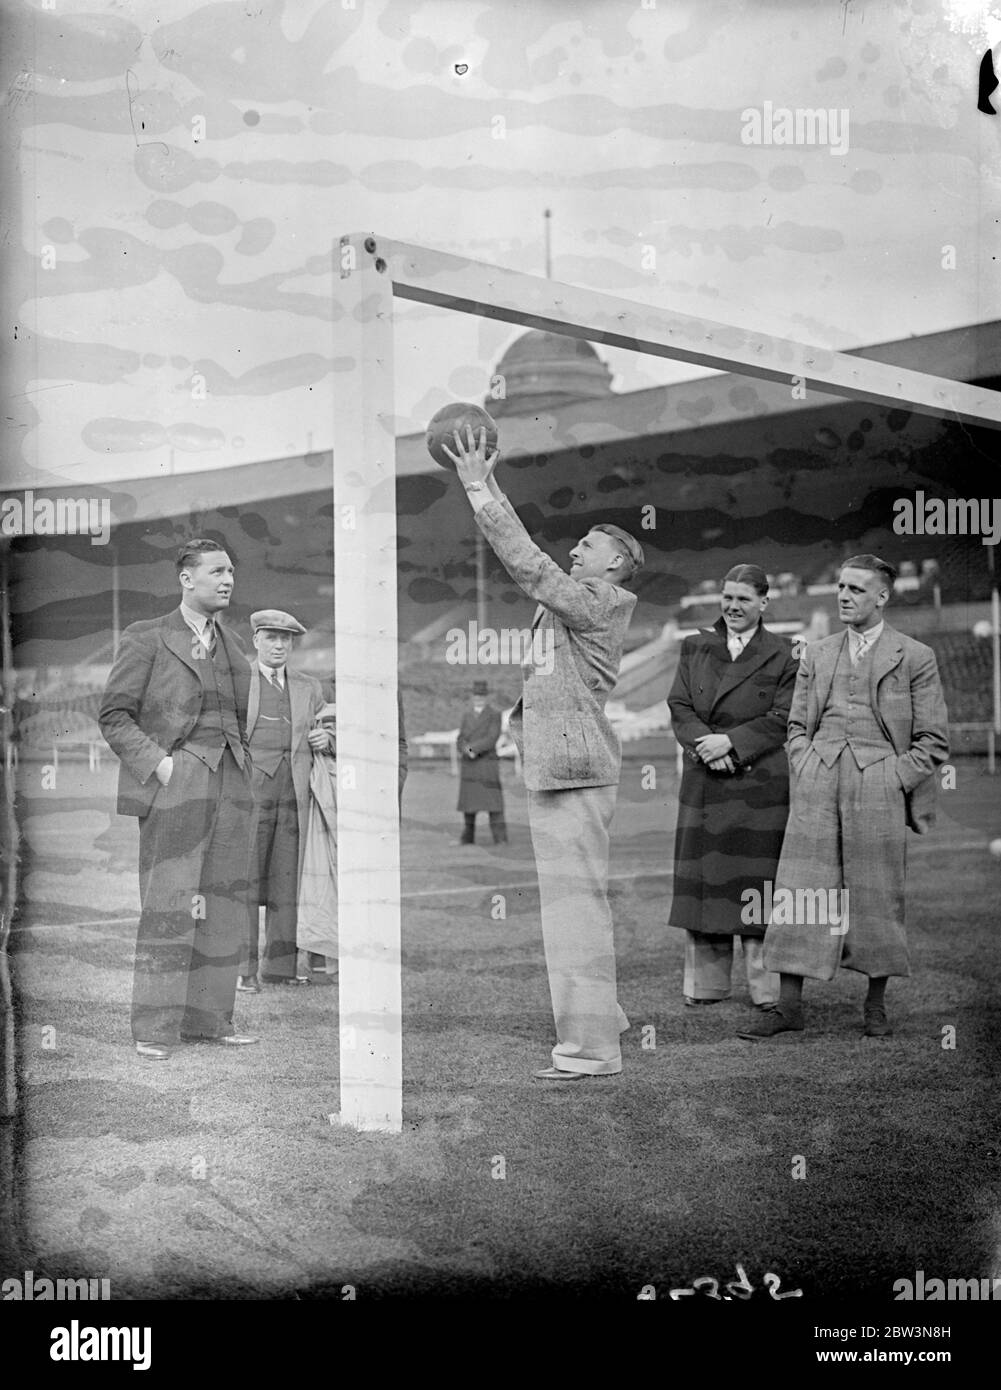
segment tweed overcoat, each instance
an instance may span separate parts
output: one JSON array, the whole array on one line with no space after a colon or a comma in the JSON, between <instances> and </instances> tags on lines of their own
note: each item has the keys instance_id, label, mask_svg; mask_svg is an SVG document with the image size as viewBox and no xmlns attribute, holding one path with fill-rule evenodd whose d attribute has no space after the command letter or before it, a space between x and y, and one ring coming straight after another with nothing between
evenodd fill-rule
<instances>
[{"instance_id":1,"label":"tweed overcoat","mask_svg":"<svg viewBox=\"0 0 1001 1390\"><path fill-rule=\"evenodd\" d=\"M840 963L870 976L908 975L905 886L906 826L922 834L934 823L937 782L934 769L949 756L947 714L933 650L885 624L868 658L870 707L893 753L858 776L859 787L848 827L838 804L838 777L828 772L812 747L848 636L845 630L808 646L802 655L790 715L787 749L792 775L792 809L776 876L776 892L848 888L849 924L846 934L821 930L803 913L774 915L766 933L764 961L769 970L830 980L839 964L838 946L844 947Z\"/></svg>"},{"instance_id":2,"label":"tweed overcoat","mask_svg":"<svg viewBox=\"0 0 1001 1390\"><path fill-rule=\"evenodd\" d=\"M872 708L896 754L895 767L905 794L906 825L917 833L926 833L935 824L937 781L931 774L949 756L948 717L933 649L886 624L872 651L870 686ZM787 751L791 767L796 768L812 741L827 702L839 656L848 638L845 630L805 647L801 658L789 720Z\"/></svg>"}]
</instances>

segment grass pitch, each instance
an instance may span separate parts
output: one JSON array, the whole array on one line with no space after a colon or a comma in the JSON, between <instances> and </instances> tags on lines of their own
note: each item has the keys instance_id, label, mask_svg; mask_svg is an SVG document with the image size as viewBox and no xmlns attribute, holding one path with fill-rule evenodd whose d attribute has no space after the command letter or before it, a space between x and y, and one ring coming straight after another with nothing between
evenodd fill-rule
<instances>
[{"instance_id":1,"label":"grass pitch","mask_svg":"<svg viewBox=\"0 0 1001 1390\"><path fill-rule=\"evenodd\" d=\"M613 881L621 1001L631 1019L621 1076L552 1087L530 1079L554 1041L521 789L508 784L512 849L456 848L455 784L442 769L415 767L404 801L404 1134L357 1134L337 1125L337 989L313 987L238 997L237 1025L263 1035L255 1049L183 1048L167 1065L142 1064L131 1050L128 1015L136 904L134 824L113 817L110 773L62 772L58 801L22 784L28 901L14 956L21 1025L20 1220L18 1258L38 1275L111 1278L113 1298L261 1299L446 1295L520 1298L588 1294L631 1300L651 1284L660 1297L705 1275L726 1283L741 1265L759 1294L767 1272L812 1300L858 1294L888 1304L896 1278L998 1275L995 993L1001 865L983 847L998 833L996 784L972 761L934 836L910 840L909 904L913 978L891 983L888 999L897 1034L886 1041L861 1037L862 978L843 971L832 985L807 983L808 1032L801 1039L754 1045L734 1037L750 1006L738 980L733 1001L698 1011L681 1006L681 934L666 927L676 782L665 758L659 793L641 791L641 765L627 763L614 830ZM496 890L506 894L507 919L494 921L489 908Z\"/></svg>"}]
</instances>

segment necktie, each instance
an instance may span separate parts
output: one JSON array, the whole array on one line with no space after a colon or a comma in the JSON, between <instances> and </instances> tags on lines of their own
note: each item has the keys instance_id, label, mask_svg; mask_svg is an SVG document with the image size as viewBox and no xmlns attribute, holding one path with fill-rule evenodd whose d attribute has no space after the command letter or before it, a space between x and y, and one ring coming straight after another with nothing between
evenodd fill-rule
<instances>
[{"instance_id":1,"label":"necktie","mask_svg":"<svg viewBox=\"0 0 1001 1390\"><path fill-rule=\"evenodd\" d=\"M728 649L732 660L736 660L740 655L743 649L743 646L738 636L734 634L729 634L727 641Z\"/></svg>"},{"instance_id":2,"label":"necktie","mask_svg":"<svg viewBox=\"0 0 1001 1390\"><path fill-rule=\"evenodd\" d=\"M210 656L214 656L217 645L217 632L214 620L210 618L206 623L203 633L204 644L207 651Z\"/></svg>"},{"instance_id":3,"label":"necktie","mask_svg":"<svg viewBox=\"0 0 1001 1390\"><path fill-rule=\"evenodd\" d=\"M850 646L850 658L853 666L857 666L863 655L868 644L865 637L860 634L852 634L852 638Z\"/></svg>"}]
</instances>

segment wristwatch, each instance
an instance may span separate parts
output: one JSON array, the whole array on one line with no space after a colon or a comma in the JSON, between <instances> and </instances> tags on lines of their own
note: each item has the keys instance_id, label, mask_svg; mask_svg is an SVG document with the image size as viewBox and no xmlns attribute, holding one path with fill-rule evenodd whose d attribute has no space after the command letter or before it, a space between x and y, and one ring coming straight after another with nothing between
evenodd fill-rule
<instances>
[{"instance_id":1,"label":"wristwatch","mask_svg":"<svg viewBox=\"0 0 1001 1390\"><path fill-rule=\"evenodd\" d=\"M476 481L474 480L465 485L466 492L483 490L485 488L485 484L481 481Z\"/></svg>"}]
</instances>

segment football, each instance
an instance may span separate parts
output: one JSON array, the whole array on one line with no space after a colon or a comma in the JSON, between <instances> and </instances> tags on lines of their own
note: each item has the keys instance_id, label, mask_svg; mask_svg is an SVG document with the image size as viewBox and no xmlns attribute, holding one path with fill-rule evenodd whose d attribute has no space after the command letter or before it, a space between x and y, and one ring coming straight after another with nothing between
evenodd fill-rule
<instances>
[{"instance_id":1,"label":"football","mask_svg":"<svg viewBox=\"0 0 1001 1390\"><path fill-rule=\"evenodd\" d=\"M488 412L476 404L460 402L444 406L436 412L428 424L426 436L427 448L433 460L442 467L455 471L455 465L442 448L443 443L456 453L453 435L457 430L465 444L467 425L472 427L475 442L478 443L480 430L486 429L486 440L488 456L497 448L498 438L497 425Z\"/></svg>"}]
</instances>

